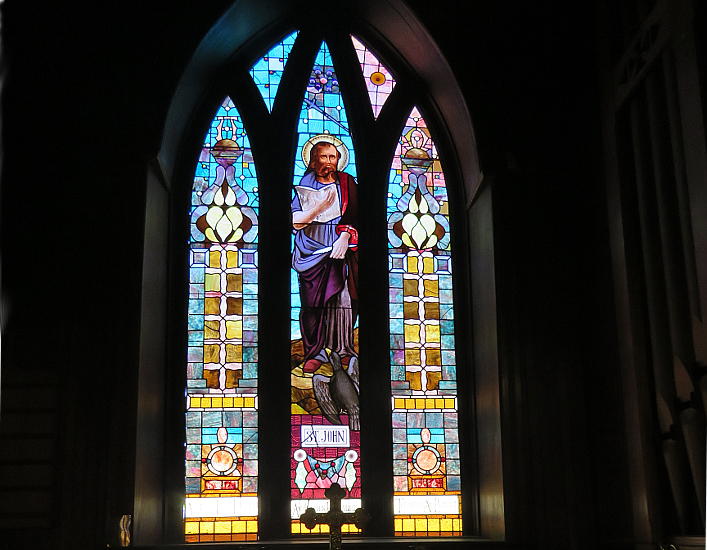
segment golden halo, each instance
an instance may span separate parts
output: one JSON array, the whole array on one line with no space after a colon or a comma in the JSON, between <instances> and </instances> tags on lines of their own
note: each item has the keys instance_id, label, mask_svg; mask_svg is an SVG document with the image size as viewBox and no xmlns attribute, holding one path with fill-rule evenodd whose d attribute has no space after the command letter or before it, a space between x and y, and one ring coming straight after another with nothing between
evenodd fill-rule
<instances>
[{"instance_id":1,"label":"golden halo","mask_svg":"<svg viewBox=\"0 0 707 550\"><path fill-rule=\"evenodd\" d=\"M304 144L302 148L302 160L305 166L308 167L311 150L316 143L324 141L330 143L335 146L341 155L337 167L337 171L343 171L348 164L349 158L349 151L345 144L338 138L330 134L320 134L312 137L306 142Z\"/></svg>"}]
</instances>

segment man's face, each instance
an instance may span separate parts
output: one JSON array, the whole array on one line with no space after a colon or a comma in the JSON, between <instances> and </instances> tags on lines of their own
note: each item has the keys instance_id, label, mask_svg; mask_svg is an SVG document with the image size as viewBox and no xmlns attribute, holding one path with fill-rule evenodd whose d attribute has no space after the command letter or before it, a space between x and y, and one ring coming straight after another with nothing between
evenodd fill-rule
<instances>
[{"instance_id":1,"label":"man's face","mask_svg":"<svg viewBox=\"0 0 707 550\"><path fill-rule=\"evenodd\" d=\"M336 171L338 159L337 149L332 145L326 145L318 148L315 155L313 168L317 176L324 178L328 178L330 174Z\"/></svg>"}]
</instances>

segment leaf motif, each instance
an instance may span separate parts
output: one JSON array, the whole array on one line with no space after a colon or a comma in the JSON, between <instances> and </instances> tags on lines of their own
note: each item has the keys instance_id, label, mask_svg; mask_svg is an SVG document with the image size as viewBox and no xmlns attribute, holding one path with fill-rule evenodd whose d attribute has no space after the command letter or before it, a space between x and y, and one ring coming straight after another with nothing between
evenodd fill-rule
<instances>
[{"instance_id":1,"label":"leaf motif","mask_svg":"<svg viewBox=\"0 0 707 550\"><path fill-rule=\"evenodd\" d=\"M229 187L225 197L225 204L229 206L231 206L235 205L236 201L236 195L233 190Z\"/></svg>"},{"instance_id":2,"label":"leaf motif","mask_svg":"<svg viewBox=\"0 0 707 550\"><path fill-rule=\"evenodd\" d=\"M418 212L419 210L419 206L417 202L416 197L413 196L410 201L408 205L408 208L409 212L413 213L413 214Z\"/></svg>"},{"instance_id":3,"label":"leaf motif","mask_svg":"<svg viewBox=\"0 0 707 550\"><path fill-rule=\"evenodd\" d=\"M219 221L223 216L223 210L219 207L210 207L206 215L206 221L210 227L215 228L215 227Z\"/></svg>"},{"instance_id":4,"label":"leaf motif","mask_svg":"<svg viewBox=\"0 0 707 550\"><path fill-rule=\"evenodd\" d=\"M411 234L412 238L417 245L417 249L421 248L426 239L427 239L428 235L423 226L419 222L413 229Z\"/></svg>"},{"instance_id":5,"label":"leaf motif","mask_svg":"<svg viewBox=\"0 0 707 550\"><path fill-rule=\"evenodd\" d=\"M216 225L215 229L221 241L225 241L233 230L233 226L226 216L223 216Z\"/></svg>"},{"instance_id":6,"label":"leaf motif","mask_svg":"<svg viewBox=\"0 0 707 550\"><path fill-rule=\"evenodd\" d=\"M229 240L229 242L236 242L240 240L243 235L243 231L239 226L233 234Z\"/></svg>"},{"instance_id":7,"label":"leaf motif","mask_svg":"<svg viewBox=\"0 0 707 550\"><path fill-rule=\"evenodd\" d=\"M412 230L418 222L418 218L414 214L408 213L403 217L402 224L403 230L410 235Z\"/></svg>"},{"instance_id":8,"label":"leaf motif","mask_svg":"<svg viewBox=\"0 0 707 550\"><path fill-rule=\"evenodd\" d=\"M424 195L422 195L419 205L419 212L423 214L427 214L429 210L429 205L427 201L427 197Z\"/></svg>"},{"instance_id":9,"label":"leaf motif","mask_svg":"<svg viewBox=\"0 0 707 550\"><path fill-rule=\"evenodd\" d=\"M421 225L423 226L425 230L428 235L432 235L435 231L437 225L434 219L428 214L421 216L420 221Z\"/></svg>"},{"instance_id":10,"label":"leaf motif","mask_svg":"<svg viewBox=\"0 0 707 550\"><path fill-rule=\"evenodd\" d=\"M240 208L236 207L231 207L226 210L226 215L231 222L233 227L236 228L240 226L243 220L243 216Z\"/></svg>"}]
</instances>

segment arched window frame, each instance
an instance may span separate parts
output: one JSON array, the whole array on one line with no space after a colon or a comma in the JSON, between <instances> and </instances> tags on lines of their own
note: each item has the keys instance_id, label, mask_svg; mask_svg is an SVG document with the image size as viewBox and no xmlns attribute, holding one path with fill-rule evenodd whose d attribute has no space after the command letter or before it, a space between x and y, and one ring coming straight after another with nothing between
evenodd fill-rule
<instances>
[{"instance_id":1,"label":"arched window frame","mask_svg":"<svg viewBox=\"0 0 707 550\"><path fill-rule=\"evenodd\" d=\"M135 510L135 543L181 542L182 427L171 423L183 413L185 286L184 259L187 230L185 222L194 161L216 106L228 94L240 110L243 103L253 106L244 117L252 142L264 142L269 127L267 111L249 77L248 69L275 41L294 29L309 29L317 10L296 9L287 2L273 2L269 9L256 2L239 2L227 11L202 42L177 89L167 117L162 147L148 174L145 256L145 289L154 288L154 293L145 292L142 329ZM362 228L362 240L369 240L368 270L362 269L370 281L379 281L378 299L387 304L387 243L385 236L385 195L392 150L411 107L418 104L428 122L440 152L449 186L455 260L455 296L461 385L469 398L460 413L466 418L465 483L473 485L464 498L465 534L505 538L500 436L500 407L496 341L490 186L482 184L470 118L450 69L421 24L401 2L390 0L384 2L360 2L343 9L337 35L329 30L322 37L331 42L347 40L350 32L364 39L398 76L398 90L379 117L378 131L388 130L389 152L358 155L379 172L377 185L361 186L362 201L369 197L374 205L371 218L380 224ZM261 527L261 539L289 537L289 510L279 504L275 486L289 487L288 407L279 412L261 412L261 428L271 435L261 447L262 455L275 457L276 466L261 478L261 509L269 510L269 518ZM280 150L281 160L274 162L253 146L259 179L284 182L279 190L262 185L260 225L287 233L293 147ZM271 312L267 322L274 340L289 341L288 308L277 304L289 304L289 275L285 269L282 276L268 276L268 289L261 298L260 310ZM362 339L380 340L369 346L367 362L385 364L383 380L389 376L387 318L373 314L369 307L376 299L370 296L368 312L362 304ZM279 95L271 118L291 113L292 131L279 139L295 139L295 124L303 89L302 71L292 70L286 74L300 77L300 83L283 80L281 90L291 85L302 89ZM289 239L270 240L271 246L260 254L260 273L275 273L290 261ZM379 536L389 535L387 499L363 499L375 519L368 533ZM367 485L392 488L392 474L387 468L371 469L364 465ZM261 385L261 399L289 403L287 381L281 385ZM289 350L266 349L260 356L261 370L289 359ZM359 109L370 109L362 82L355 84L352 69L347 77ZM370 395L373 402L389 402L389 383L375 385L385 395ZM148 466L157 451L164 458L163 467ZM374 413L370 406L362 419L364 426ZM213 85L230 76L230 85ZM290 62L297 63L295 50Z\"/></svg>"}]
</instances>

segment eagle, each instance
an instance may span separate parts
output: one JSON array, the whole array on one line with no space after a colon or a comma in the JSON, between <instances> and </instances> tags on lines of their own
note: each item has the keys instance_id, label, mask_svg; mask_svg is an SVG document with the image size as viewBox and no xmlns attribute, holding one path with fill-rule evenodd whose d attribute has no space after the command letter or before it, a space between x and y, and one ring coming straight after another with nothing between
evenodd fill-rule
<instances>
[{"instance_id":1,"label":"eagle","mask_svg":"<svg viewBox=\"0 0 707 550\"><path fill-rule=\"evenodd\" d=\"M345 412L348 416L349 429L356 431L360 430L359 409L359 378L358 361L356 357L351 357L347 371L343 369L340 357L336 351L327 352L334 372L330 377L322 374L316 374L312 380L314 395L324 416L330 423L338 425L342 424L340 414Z\"/></svg>"}]
</instances>

